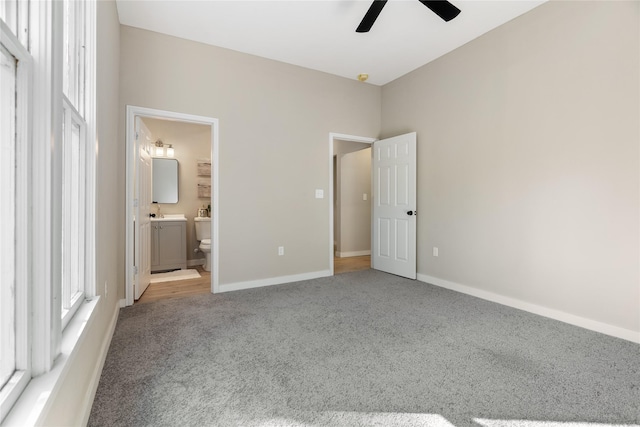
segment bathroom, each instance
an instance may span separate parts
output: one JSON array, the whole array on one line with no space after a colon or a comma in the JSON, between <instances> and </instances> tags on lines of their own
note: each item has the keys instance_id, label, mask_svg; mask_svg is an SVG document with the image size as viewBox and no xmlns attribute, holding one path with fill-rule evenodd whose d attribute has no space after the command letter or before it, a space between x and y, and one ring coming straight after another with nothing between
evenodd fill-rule
<instances>
[{"instance_id":1,"label":"bathroom","mask_svg":"<svg viewBox=\"0 0 640 427\"><path fill-rule=\"evenodd\" d=\"M152 217L152 223L159 219L183 213L186 218L186 269L194 269L197 265L205 269L206 259L205 253L201 249L201 242L196 239L196 217L211 217L211 126L207 125L145 117L141 118L156 145L152 147L154 163L159 158L172 158L177 160L177 202L171 204L165 200L159 200L151 205L149 211ZM154 166L153 186L158 187L162 186L163 176L157 177L160 168ZM152 270L152 283L156 275L166 270L161 267ZM153 192L155 197L158 189L154 188Z\"/></svg>"}]
</instances>

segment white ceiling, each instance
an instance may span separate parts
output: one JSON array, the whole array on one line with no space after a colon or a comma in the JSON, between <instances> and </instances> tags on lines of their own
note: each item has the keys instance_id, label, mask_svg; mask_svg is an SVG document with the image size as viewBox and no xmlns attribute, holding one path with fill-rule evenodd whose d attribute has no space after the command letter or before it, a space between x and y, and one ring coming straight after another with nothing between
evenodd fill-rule
<instances>
[{"instance_id":1,"label":"white ceiling","mask_svg":"<svg viewBox=\"0 0 640 427\"><path fill-rule=\"evenodd\" d=\"M354 79L361 73L369 73L368 83L383 85L443 55L541 4L546 0L517 0L485 1L477 0L451 0L463 12L447 24L417 0L390 0L369 33L355 33L356 28L371 4L371 0L331 0L307 1L261 0L257 1L155 0L117 0L119 19L122 24L222 47Z\"/></svg>"}]
</instances>

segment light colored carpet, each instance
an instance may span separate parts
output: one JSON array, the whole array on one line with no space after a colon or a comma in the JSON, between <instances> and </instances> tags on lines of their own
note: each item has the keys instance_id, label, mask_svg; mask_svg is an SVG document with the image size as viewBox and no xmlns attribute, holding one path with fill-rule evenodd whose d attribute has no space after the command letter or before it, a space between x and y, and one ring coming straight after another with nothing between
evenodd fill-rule
<instances>
[{"instance_id":1,"label":"light colored carpet","mask_svg":"<svg viewBox=\"0 0 640 427\"><path fill-rule=\"evenodd\" d=\"M201 276L197 270L193 269L187 269L185 270L177 270L169 272L161 273L155 273L151 275L151 279L150 283L156 283L172 281L191 279L200 278Z\"/></svg>"},{"instance_id":2,"label":"light colored carpet","mask_svg":"<svg viewBox=\"0 0 640 427\"><path fill-rule=\"evenodd\" d=\"M88 423L92 426L433 426L537 427L582 425L589 423L640 425L640 345L621 340L427 284L369 270L291 284L214 295L210 294L136 305L121 310Z\"/></svg>"}]
</instances>

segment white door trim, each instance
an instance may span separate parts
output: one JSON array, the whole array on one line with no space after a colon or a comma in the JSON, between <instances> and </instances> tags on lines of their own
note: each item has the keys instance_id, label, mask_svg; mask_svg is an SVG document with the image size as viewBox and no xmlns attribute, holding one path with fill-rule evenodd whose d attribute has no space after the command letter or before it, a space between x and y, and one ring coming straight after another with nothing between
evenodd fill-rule
<instances>
[{"instance_id":1,"label":"white door trim","mask_svg":"<svg viewBox=\"0 0 640 427\"><path fill-rule=\"evenodd\" d=\"M136 157L134 148L135 138L135 117L138 116L208 125L211 126L211 153L212 165L211 182L212 196L211 200L212 208L212 247L211 290L213 294L219 292L219 180L219 126L218 119L208 117L128 105L126 109L126 256L125 301L126 305L132 305L134 300L133 280L134 272L133 256L134 238L133 214L134 210L133 189L133 176L132 172Z\"/></svg>"},{"instance_id":2,"label":"white door trim","mask_svg":"<svg viewBox=\"0 0 640 427\"><path fill-rule=\"evenodd\" d=\"M333 148L335 140L358 142L372 144L378 139L376 138L356 136L331 132L329 135L329 184L328 188L329 206L329 266L330 276L334 275L334 203L333 201L334 197L333 193L334 183L333 175L334 176L333 160L334 152Z\"/></svg>"}]
</instances>

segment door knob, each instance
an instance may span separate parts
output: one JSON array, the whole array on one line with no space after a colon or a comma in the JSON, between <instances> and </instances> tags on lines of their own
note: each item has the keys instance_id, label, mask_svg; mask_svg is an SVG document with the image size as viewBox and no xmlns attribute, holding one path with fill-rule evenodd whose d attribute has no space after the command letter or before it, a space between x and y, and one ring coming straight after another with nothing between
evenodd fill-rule
<instances>
[{"instance_id":1,"label":"door knob","mask_svg":"<svg viewBox=\"0 0 640 427\"><path fill-rule=\"evenodd\" d=\"M409 211L406 213L410 216L414 214L414 212L413 211Z\"/></svg>"}]
</instances>

